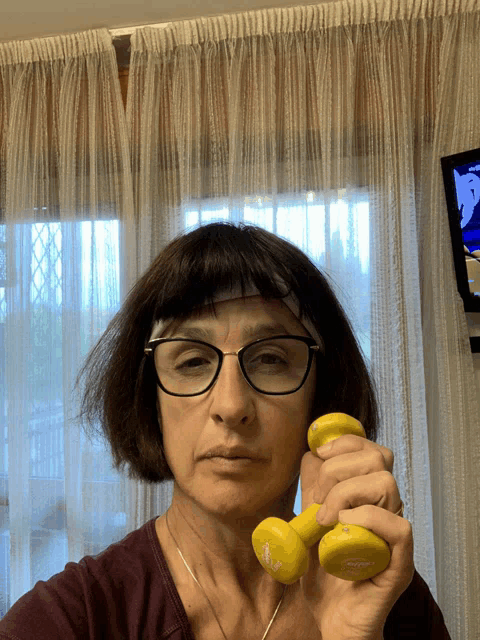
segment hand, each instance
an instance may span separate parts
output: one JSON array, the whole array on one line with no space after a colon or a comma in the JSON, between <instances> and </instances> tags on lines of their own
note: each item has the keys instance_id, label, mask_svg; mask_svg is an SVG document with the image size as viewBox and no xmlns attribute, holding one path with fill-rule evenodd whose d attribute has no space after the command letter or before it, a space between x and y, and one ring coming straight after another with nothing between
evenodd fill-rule
<instances>
[{"instance_id":1,"label":"hand","mask_svg":"<svg viewBox=\"0 0 480 640\"><path fill-rule=\"evenodd\" d=\"M321 524L348 523L364 526L385 540L390 549L391 559L387 568L372 578L364 581L348 581L337 578L325 572L319 561L317 543L310 548L309 569L300 580L305 600L313 615L324 640L381 640L386 619L396 601L409 585L414 577L413 534L410 522L399 516L393 515L401 508L401 501L396 482L392 474L394 456L391 450L361 437L349 434L333 440L331 450L320 458L308 451L303 457L301 464L302 512L313 503L325 504L326 510L323 520L317 513L317 519Z\"/></svg>"}]
</instances>

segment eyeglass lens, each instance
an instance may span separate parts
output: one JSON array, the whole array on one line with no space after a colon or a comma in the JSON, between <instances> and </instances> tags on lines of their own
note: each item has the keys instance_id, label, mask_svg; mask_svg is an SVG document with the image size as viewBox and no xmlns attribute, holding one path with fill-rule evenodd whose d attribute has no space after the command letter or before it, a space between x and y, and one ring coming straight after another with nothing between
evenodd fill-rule
<instances>
[{"instance_id":1,"label":"eyeglass lens","mask_svg":"<svg viewBox=\"0 0 480 640\"><path fill-rule=\"evenodd\" d=\"M294 338L273 338L257 344L253 343L243 352L243 362L247 377L252 384L263 392L287 393L296 389L302 381L307 369L309 356L309 347L304 343ZM211 347L187 340L159 343L155 350L155 363L158 377L167 391L178 394L193 394L202 392L210 385L216 373L219 362L219 356Z\"/></svg>"}]
</instances>

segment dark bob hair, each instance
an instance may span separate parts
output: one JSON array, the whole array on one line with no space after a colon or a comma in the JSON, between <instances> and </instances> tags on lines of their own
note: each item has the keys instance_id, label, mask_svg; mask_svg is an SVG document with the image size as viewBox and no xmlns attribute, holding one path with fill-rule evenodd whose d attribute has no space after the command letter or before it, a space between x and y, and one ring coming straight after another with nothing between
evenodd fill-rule
<instances>
[{"instance_id":1,"label":"dark bob hair","mask_svg":"<svg viewBox=\"0 0 480 640\"><path fill-rule=\"evenodd\" d=\"M301 250L286 240L257 226L220 222L201 226L190 232L183 232L164 248L130 292L125 302L89 355L77 379L77 387L84 378L79 418L86 428L84 432L105 438L113 453L114 469L121 471L126 464L129 477L152 483L160 483L175 478L165 458L157 408L157 388L152 361L143 354L153 327L158 319L194 317L204 303L216 318L213 298L216 292L240 284L243 295L248 285L254 284L265 300L280 299L286 294L278 288L271 276L276 273L295 294L299 302L301 318L308 316L325 343L325 355L317 354L317 380L314 407L311 420L330 412L344 412L358 419L363 425L369 440L376 441L379 416L374 381L370 375L349 321L326 278ZM305 437L305 451L309 450Z\"/></svg>"}]
</instances>

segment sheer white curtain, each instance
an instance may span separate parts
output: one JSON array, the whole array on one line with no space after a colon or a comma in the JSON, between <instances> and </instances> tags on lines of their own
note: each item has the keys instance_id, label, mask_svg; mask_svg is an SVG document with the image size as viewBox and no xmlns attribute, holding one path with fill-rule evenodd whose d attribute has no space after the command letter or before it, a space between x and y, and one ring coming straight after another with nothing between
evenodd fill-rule
<instances>
[{"instance_id":1,"label":"sheer white curtain","mask_svg":"<svg viewBox=\"0 0 480 640\"><path fill-rule=\"evenodd\" d=\"M0 616L38 581L63 570L66 563L102 550L115 538L126 534L125 489L99 444L87 441L72 421L78 409L72 387L83 357L106 327L126 290L123 240L132 232L127 226L133 215L132 183L124 109L121 98L115 54L108 30L31 41L0 44L1 245L0 320L1 334L0 469Z\"/></svg>"},{"instance_id":2,"label":"sheer white curtain","mask_svg":"<svg viewBox=\"0 0 480 640\"><path fill-rule=\"evenodd\" d=\"M455 283L440 168L440 156L480 145L480 57L478 1L466 0L422 1L342 0L334 3L254 12L174 23L163 29L143 28L134 33L126 112L123 108L111 39L106 30L0 45L1 244L0 321L4 335L0 447L0 614L36 583L86 555L96 553L169 507L172 485L147 486L116 475L101 443L86 442L71 419L76 409L71 387L82 360L133 282L163 246L184 229L216 219L253 222L294 242L327 272L355 327L379 388L382 418L379 441L395 451L394 473L414 529L416 566L438 600L454 640L478 638L480 631L476 610L480 564L478 560L479 480L478 407L465 317Z\"/></svg>"},{"instance_id":3,"label":"sheer white curtain","mask_svg":"<svg viewBox=\"0 0 480 640\"><path fill-rule=\"evenodd\" d=\"M415 563L441 607L453 639L480 637L476 607L480 581L477 525L480 520L478 405L466 319L456 286L439 157L480 145L480 5L472 0L435 2L351 0L324 4L274 9L173 23L160 29L147 27L134 32L127 104L127 119L136 166L133 177L139 217L139 271L147 266L162 246L184 228L222 218L251 221L295 242L334 279L336 292L353 321L379 389L382 418L379 441L395 451L395 475L415 537ZM138 485L136 504L143 504L144 489Z\"/></svg>"}]
</instances>

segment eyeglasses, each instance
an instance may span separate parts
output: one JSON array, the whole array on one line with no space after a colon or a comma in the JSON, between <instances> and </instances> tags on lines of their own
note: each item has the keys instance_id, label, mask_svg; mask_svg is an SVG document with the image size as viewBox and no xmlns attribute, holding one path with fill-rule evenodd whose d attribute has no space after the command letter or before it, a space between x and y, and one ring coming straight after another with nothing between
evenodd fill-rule
<instances>
[{"instance_id":1,"label":"eyeglasses","mask_svg":"<svg viewBox=\"0 0 480 640\"><path fill-rule=\"evenodd\" d=\"M248 384L258 392L270 395L284 395L296 392L304 383L310 370L314 354L321 349L312 337L282 335L269 338L260 339L246 345L236 352L223 353L219 348L203 341L178 338L162 338L151 340L144 350L145 354L153 360L158 385L166 393L175 396L197 396L207 391L216 383L225 355L238 355L241 370Z\"/></svg>"}]
</instances>

